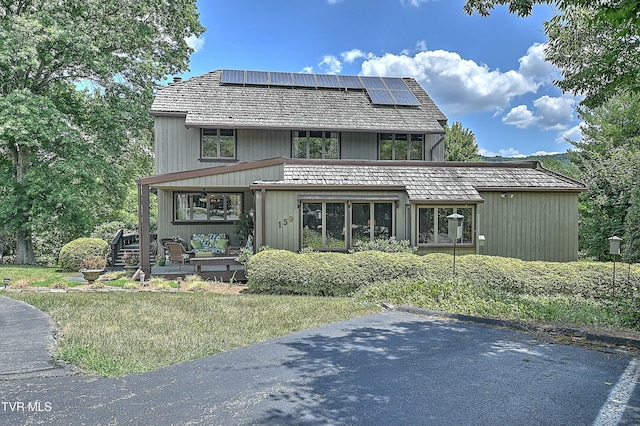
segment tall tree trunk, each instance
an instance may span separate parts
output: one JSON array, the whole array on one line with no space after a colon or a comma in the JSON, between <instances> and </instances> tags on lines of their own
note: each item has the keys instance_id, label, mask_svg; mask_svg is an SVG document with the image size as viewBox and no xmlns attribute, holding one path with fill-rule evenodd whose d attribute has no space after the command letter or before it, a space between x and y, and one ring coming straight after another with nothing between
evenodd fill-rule
<instances>
[{"instance_id":1,"label":"tall tree trunk","mask_svg":"<svg viewBox=\"0 0 640 426\"><path fill-rule=\"evenodd\" d=\"M29 224L30 222L28 217L24 217L23 220L25 227L16 233L16 254L15 263L20 264L36 264L35 255L33 250L32 237L32 233ZM13 159L14 163L17 188L26 188L27 184L27 173L29 169L30 154L31 150L25 146L16 146L12 151ZM27 216L31 213L29 211L22 212Z\"/></svg>"},{"instance_id":2,"label":"tall tree trunk","mask_svg":"<svg viewBox=\"0 0 640 426\"><path fill-rule=\"evenodd\" d=\"M15 264L27 264L32 265L36 264L31 237L31 232L19 231L17 234Z\"/></svg>"}]
</instances>

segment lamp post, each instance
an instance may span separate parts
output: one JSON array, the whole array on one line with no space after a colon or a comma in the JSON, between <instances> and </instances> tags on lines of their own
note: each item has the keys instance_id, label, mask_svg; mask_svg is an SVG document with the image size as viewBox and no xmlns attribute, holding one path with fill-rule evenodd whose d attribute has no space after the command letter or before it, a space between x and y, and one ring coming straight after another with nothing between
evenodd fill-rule
<instances>
[{"instance_id":1,"label":"lamp post","mask_svg":"<svg viewBox=\"0 0 640 426\"><path fill-rule=\"evenodd\" d=\"M616 259L616 255L620 255L620 244L623 239L614 235L614 236L608 238L610 246L610 253L613 257L613 272L612 291L614 297L615 295L615 281L616 265L615 261Z\"/></svg>"},{"instance_id":2,"label":"lamp post","mask_svg":"<svg viewBox=\"0 0 640 426\"><path fill-rule=\"evenodd\" d=\"M453 276L455 279L456 273L456 247L458 238L461 238L461 233L464 216L457 213L454 213L446 217L448 220L448 226L449 236L453 238L454 245L453 258Z\"/></svg>"}]
</instances>

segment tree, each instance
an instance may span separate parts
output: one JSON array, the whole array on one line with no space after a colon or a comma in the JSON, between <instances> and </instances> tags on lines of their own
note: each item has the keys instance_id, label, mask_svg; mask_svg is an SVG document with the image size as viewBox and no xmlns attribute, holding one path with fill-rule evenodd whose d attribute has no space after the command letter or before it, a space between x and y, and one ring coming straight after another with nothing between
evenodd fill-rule
<instances>
[{"instance_id":1,"label":"tree","mask_svg":"<svg viewBox=\"0 0 640 426\"><path fill-rule=\"evenodd\" d=\"M488 15L495 5L508 5L509 11L522 16L530 15L534 4L555 4L560 12L545 24L545 31L549 39L545 53L547 59L561 70L563 78L556 82L560 88L571 93L585 95L582 105L593 107L601 105L611 96L628 91L636 92L640 90L640 43L640 3L635 0L622 0L607 2L595 2L591 0L467 0L464 9L467 13L477 12L484 16Z\"/></svg>"},{"instance_id":2,"label":"tree","mask_svg":"<svg viewBox=\"0 0 640 426\"><path fill-rule=\"evenodd\" d=\"M464 128L460 122L454 122L450 128L447 124L445 128L445 161L480 161L479 150L474 133L470 130Z\"/></svg>"},{"instance_id":3,"label":"tree","mask_svg":"<svg viewBox=\"0 0 640 426\"><path fill-rule=\"evenodd\" d=\"M63 230L69 239L89 231L96 222L109 216L126 195L127 183L150 164L151 124L148 112L155 86L168 75L186 71L191 51L185 38L200 35L203 29L198 20L195 0L166 1L157 0L7 0L0 3L0 209L0 220L5 232L16 234L16 263L34 263L33 237L36 230L52 227Z\"/></svg>"},{"instance_id":4,"label":"tree","mask_svg":"<svg viewBox=\"0 0 640 426\"><path fill-rule=\"evenodd\" d=\"M573 143L578 149L571 153L572 159L580 171L580 177L586 184L588 188L580 197L580 246L586 255L602 260L608 259L608 238L618 231L617 235L623 237L628 244L640 237L639 229L640 195L637 183L640 179L640 105L640 95L629 94L614 97L596 109L581 108L580 113L585 122L582 141ZM637 240L624 256L630 260L638 261L640 245Z\"/></svg>"}]
</instances>

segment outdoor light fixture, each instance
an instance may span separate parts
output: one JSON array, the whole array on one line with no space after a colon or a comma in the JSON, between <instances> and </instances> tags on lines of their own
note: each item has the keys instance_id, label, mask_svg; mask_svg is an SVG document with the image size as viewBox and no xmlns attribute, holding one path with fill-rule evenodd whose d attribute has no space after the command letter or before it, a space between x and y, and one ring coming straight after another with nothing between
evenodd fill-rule
<instances>
[{"instance_id":1,"label":"outdoor light fixture","mask_svg":"<svg viewBox=\"0 0 640 426\"><path fill-rule=\"evenodd\" d=\"M620 255L620 244L623 239L614 235L614 236L608 238L610 246L610 253L613 257L613 277L612 286L613 284L612 290L614 296L615 294L615 284L616 264L615 259L616 261L616 255Z\"/></svg>"},{"instance_id":2,"label":"outdoor light fixture","mask_svg":"<svg viewBox=\"0 0 640 426\"><path fill-rule=\"evenodd\" d=\"M455 279L456 273L456 248L457 240L462 237L462 227L464 216L457 213L454 213L446 217L448 218L448 226L449 234L450 238L453 238L454 245L453 258L453 275Z\"/></svg>"},{"instance_id":3,"label":"outdoor light fixture","mask_svg":"<svg viewBox=\"0 0 640 426\"><path fill-rule=\"evenodd\" d=\"M511 193L505 192L501 194L501 197L504 198L508 198L512 199L513 197L513 193Z\"/></svg>"}]
</instances>

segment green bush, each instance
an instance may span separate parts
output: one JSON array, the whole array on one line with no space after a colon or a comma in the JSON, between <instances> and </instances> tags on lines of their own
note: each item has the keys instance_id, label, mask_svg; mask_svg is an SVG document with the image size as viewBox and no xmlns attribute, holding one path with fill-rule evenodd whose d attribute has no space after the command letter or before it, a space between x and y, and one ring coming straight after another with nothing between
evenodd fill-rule
<instances>
[{"instance_id":1,"label":"green bush","mask_svg":"<svg viewBox=\"0 0 640 426\"><path fill-rule=\"evenodd\" d=\"M401 252L406 253L414 253L417 251L417 247L412 247L409 240L398 240L394 237L388 238L377 238L373 240L358 240L353 243L353 252L368 251L372 250L393 253Z\"/></svg>"},{"instance_id":2,"label":"green bush","mask_svg":"<svg viewBox=\"0 0 640 426\"><path fill-rule=\"evenodd\" d=\"M378 251L365 251L352 253L314 252L295 253L281 250L270 250L253 255L247 264L249 291L257 293L315 295L335 296L351 294L365 285L392 281L398 279L416 279L428 281L453 279L453 258L450 254L436 253L421 256L409 253L386 253ZM640 265L632 265L631 272L626 268L618 268L616 287L612 287L612 264L593 262L570 262L566 263L522 261L518 259L478 255L463 255L456 258L456 280L491 290L503 291L518 295L529 294L544 296L576 296L588 299L593 298L602 299L623 296L640 305L638 291L640 287Z\"/></svg>"},{"instance_id":3,"label":"green bush","mask_svg":"<svg viewBox=\"0 0 640 426\"><path fill-rule=\"evenodd\" d=\"M106 258L110 250L110 245L102 239L94 238L79 238L68 243L62 247L58 260L60 268L66 271L79 271L82 261L89 256L99 256Z\"/></svg>"},{"instance_id":4,"label":"green bush","mask_svg":"<svg viewBox=\"0 0 640 426\"><path fill-rule=\"evenodd\" d=\"M283 250L271 250L261 252L251 257L247 265L249 277L248 285L249 291L256 293L339 296L351 294L361 286L371 283L390 280L400 277L419 277L421 257L405 253L386 253L374 251L360 252L351 254L327 252L315 252L295 253Z\"/></svg>"}]
</instances>

